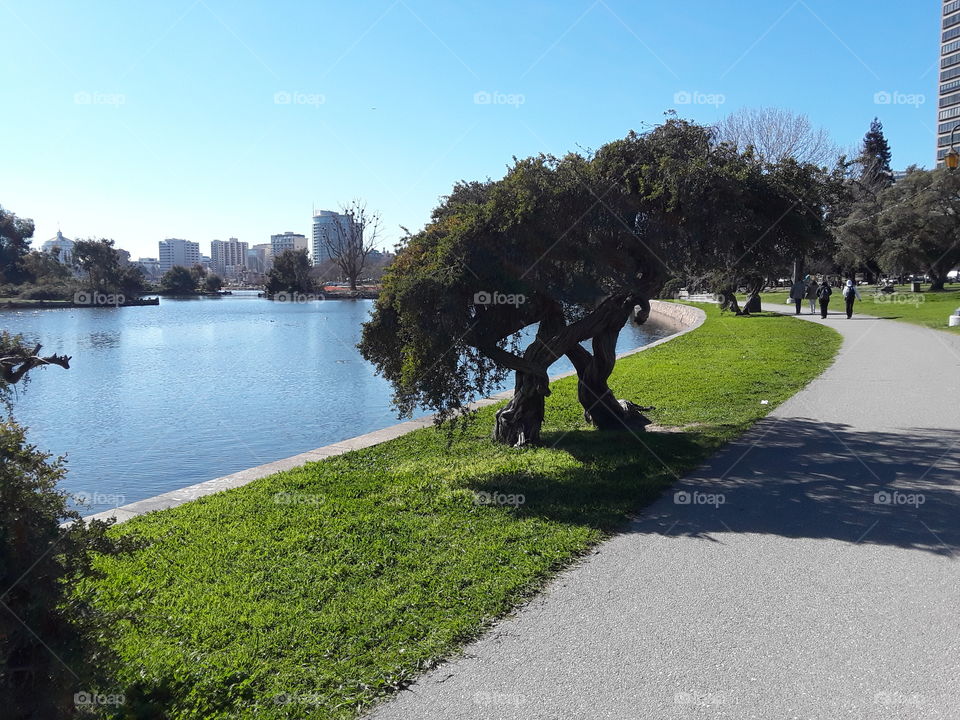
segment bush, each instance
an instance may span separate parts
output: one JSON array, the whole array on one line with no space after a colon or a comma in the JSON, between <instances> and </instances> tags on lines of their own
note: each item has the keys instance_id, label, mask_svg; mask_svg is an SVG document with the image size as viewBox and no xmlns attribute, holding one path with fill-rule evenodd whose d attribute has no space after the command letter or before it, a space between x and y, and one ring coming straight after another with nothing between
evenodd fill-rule
<instances>
[{"instance_id":1,"label":"bush","mask_svg":"<svg viewBox=\"0 0 960 720\"><path fill-rule=\"evenodd\" d=\"M73 295L74 291L72 287L64 283L46 283L44 284L22 286L19 293L20 299L35 300L63 300L70 299Z\"/></svg>"},{"instance_id":2,"label":"bush","mask_svg":"<svg viewBox=\"0 0 960 720\"><path fill-rule=\"evenodd\" d=\"M56 487L66 474L63 458L53 459L27 442L25 429L8 416L0 421L0 561L0 683L4 719L12 720L73 718L79 713L73 694L85 692L116 693L108 678L115 667L106 648L117 618L96 609L79 595L78 588L99 574L93 566L93 554L112 555L132 549L136 544L128 539L116 542L105 535L110 524L101 521L83 522L77 512L67 508L67 494ZM0 332L0 352L7 362L0 367L0 404L10 410L10 384L29 379L16 368L31 368L32 353L22 345L20 338ZM59 364L60 358L53 355L42 360ZM60 526L65 520L73 523L66 527Z\"/></svg>"},{"instance_id":3,"label":"bush","mask_svg":"<svg viewBox=\"0 0 960 720\"><path fill-rule=\"evenodd\" d=\"M685 282L679 278L670 278L663 286L658 295L658 299L672 299L676 298L680 290L685 286Z\"/></svg>"}]
</instances>

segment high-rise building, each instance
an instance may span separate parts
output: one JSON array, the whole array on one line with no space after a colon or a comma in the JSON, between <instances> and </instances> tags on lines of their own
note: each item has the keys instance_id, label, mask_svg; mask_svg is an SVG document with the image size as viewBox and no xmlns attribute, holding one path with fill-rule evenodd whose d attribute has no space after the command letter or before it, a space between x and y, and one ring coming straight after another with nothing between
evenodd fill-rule
<instances>
[{"instance_id":1,"label":"high-rise building","mask_svg":"<svg viewBox=\"0 0 960 720\"><path fill-rule=\"evenodd\" d=\"M199 243L180 239L171 238L159 242L159 264L161 274L165 273L174 266L181 266L189 268L201 262Z\"/></svg>"},{"instance_id":2,"label":"high-rise building","mask_svg":"<svg viewBox=\"0 0 960 720\"><path fill-rule=\"evenodd\" d=\"M308 249L308 245L306 236L288 231L281 234L271 235L271 248L274 258L286 250L295 250Z\"/></svg>"},{"instance_id":3,"label":"high-rise building","mask_svg":"<svg viewBox=\"0 0 960 720\"><path fill-rule=\"evenodd\" d=\"M324 238L336 238L338 233L343 232L349 233L352 222L351 216L332 211L322 210L314 213L312 238L311 257L313 265L320 265L330 259L331 255L330 250Z\"/></svg>"},{"instance_id":4,"label":"high-rise building","mask_svg":"<svg viewBox=\"0 0 960 720\"><path fill-rule=\"evenodd\" d=\"M67 265L71 265L74 245L74 241L64 237L58 229L57 236L44 242L41 247L41 251L53 254L55 254L59 262Z\"/></svg>"},{"instance_id":5,"label":"high-rise building","mask_svg":"<svg viewBox=\"0 0 960 720\"><path fill-rule=\"evenodd\" d=\"M227 241L213 240L211 244L211 261L213 272L225 278L235 278L240 276L245 268L248 246L248 242L241 242L236 238L231 238Z\"/></svg>"},{"instance_id":6,"label":"high-rise building","mask_svg":"<svg viewBox=\"0 0 960 720\"><path fill-rule=\"evenodd\" d=\"M960 124L960 0L943 0L940 48L940 60L937 144L937 165L942 164L944 157L950 149L951 131ZM956 136L960 140L960 128Z\"/></svg>"}]
</instances>

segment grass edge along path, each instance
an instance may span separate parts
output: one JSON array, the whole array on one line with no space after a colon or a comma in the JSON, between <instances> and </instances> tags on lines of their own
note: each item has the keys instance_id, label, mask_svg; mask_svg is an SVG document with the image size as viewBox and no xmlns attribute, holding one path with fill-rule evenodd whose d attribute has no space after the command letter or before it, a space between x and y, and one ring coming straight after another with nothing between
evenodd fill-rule
<instances>
[{"instance_id":1,"label":"grass edge along path","mask_svg":"<svg viewBox=\"0 0 960 720\"><path fill-rule=\"evenodd\" d=\"M465 434L451 438L431 427L391 441L281 473L171 509L134 518L111 532L135 534L149 544L130 558L98 559L104 578L77 589L117 616L115 647L123 662L111 692L121 692L143 718L351 718L480 634L491 622L523 602L554 574L623 525L626 516L657 498L663 490L821 373L833 360L841 339L833 329L772 314L738 319L706 305L707 321L696 331L618 362L610 384L617 396L658 407L651 414L657 424L684 429L680 432L600 433L584 425L576 396L576 377L556 381L547 405L543 447L519 449L496 446L487 439L496 405L481 409Z\"/></svg>"}]
</instances>

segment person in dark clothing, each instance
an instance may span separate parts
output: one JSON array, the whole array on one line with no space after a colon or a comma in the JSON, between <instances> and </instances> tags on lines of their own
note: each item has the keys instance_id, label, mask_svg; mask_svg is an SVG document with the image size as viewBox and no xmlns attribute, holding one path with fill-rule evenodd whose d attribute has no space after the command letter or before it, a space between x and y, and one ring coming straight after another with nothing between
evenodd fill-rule
<instances>
[{"instance_id":1,"label":"person in dark clothing","mask_svg":"<svg viewBox=\"0 0 960 720\"><path fill-rule=\"evenodd\" d=\"M790 297L795 303L796 311L797 316L801 313L801 307L806 295L806 285L802 279L799 279L791 286Z\"/></svg>"},{"instance_id":2,"label":"person in dark clothing","mask_svg":"<svg viewBox=\"0 0 960 720\"><path fill-rule=\"evenodd\" d=\"M847 280L843 292L843 296L845 301L846 313L847 318L850 319L853 313L854 302L862 299L855 285L853 280Z\"/></svg>"},{"instance_id":3,"label":"person in dark clothing","mask_svg":"<svg viewBox=\"0 0 960 720\"><path fill-rule=\"evenodd\" d=\"M817 290L817 297L819 301L821 316L821 318L826 318L828 313L828 307L832 291L826 279L825 278Z\"/></svg>"}]
</instances>

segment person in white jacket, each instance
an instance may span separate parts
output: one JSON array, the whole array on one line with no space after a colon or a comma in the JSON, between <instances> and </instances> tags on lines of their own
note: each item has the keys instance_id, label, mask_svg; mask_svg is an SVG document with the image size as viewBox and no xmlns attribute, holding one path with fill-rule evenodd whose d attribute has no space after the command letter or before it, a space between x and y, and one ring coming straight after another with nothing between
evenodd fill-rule
<instances>
[{"instance_id":1,"label":"person in white jacket","mask_svg":"<svg viewBox=\"0 0 960 720\"><path fill-rule=\"evenodd\" d=\"M843 295L845 302L847 319L851 318L853 313L854 301L862 299L852 279L848 279L843 290Z\"/></svg>"}]
</instances>

